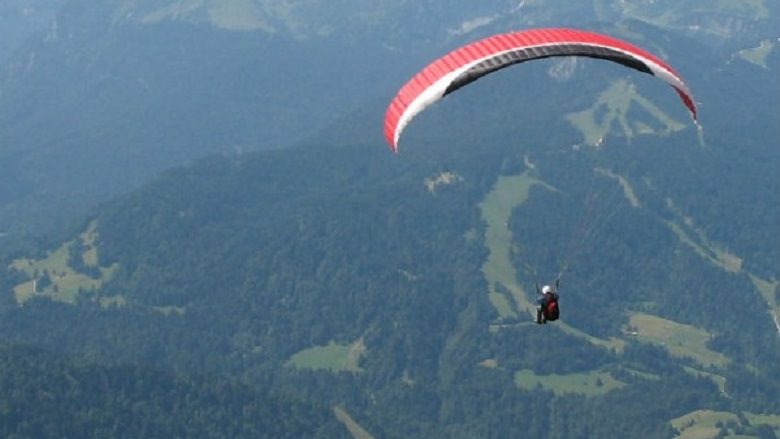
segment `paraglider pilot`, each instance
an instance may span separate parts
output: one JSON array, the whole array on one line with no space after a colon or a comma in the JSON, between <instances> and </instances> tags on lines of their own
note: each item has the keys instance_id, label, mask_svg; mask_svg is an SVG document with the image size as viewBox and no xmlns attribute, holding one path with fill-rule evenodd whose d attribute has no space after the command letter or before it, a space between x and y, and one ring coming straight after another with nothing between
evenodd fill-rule
<instances>
[{"instance_id":1,"label":"paraglider pilot","mask_svg":"<svg viewBox=\"0 0 780 439\"><path fill-rule=\"evenodd\" d=\"M553 321L558 319L559 315L558 298L559 300L558 289L559 280L556 280L554 289L547 284L540 289L538 283L536 285L536 290L539 295L536 320L536 324L546 324L547 321Z\"/></svg>"}]
</instances>

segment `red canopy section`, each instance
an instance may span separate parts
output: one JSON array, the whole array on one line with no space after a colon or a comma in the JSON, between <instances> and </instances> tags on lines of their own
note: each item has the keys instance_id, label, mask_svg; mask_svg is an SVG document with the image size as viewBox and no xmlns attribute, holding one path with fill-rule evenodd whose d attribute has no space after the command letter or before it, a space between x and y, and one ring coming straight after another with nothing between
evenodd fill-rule
<instances>
[{"instance_id":1,"label":"red canopy section","mask_svg":"<svg viewBox=\"0 0 780 439\"><path fill-rule=\"evenodd\" d=\"M430 105L452 92L490 73L511 65L542 58L566 56L580 56L608 60L657 77L666 82L676 90L695 121L697 112L693 97L684 81L676 71L664 61L647 51L622 40L593 32L561 28L534 29L492 36L461 47L436 60L414 76L401 88L387 109L384 128L386 139L392 151L397 152L400 135L412 118Z\"/></svg>"}]
</instances>

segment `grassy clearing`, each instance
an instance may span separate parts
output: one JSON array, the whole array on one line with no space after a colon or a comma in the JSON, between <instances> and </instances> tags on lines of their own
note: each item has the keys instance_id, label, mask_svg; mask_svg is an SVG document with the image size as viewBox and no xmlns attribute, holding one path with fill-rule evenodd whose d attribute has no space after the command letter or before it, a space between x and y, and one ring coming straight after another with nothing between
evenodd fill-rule
<instances>
[{"instance_id":1,"label":"grassy clearing","mask_svg":"<svg viewBox=\"0 0 780 439\"><path fill-rule=\"evenodd\" d=\"M639 94L634 84L627 80L617 80L601 93L594 104L589 108L579 112L569 113L566 117L569 122L583 134L585 144L596 147L601 146L605 138L610 132L616 123L619 127L622 135L629 139L639 134L650 134L667 135L685 128L684 124L677 122L650 101ZM653 128L646 123L631 123L626 116L628 112L634 104L638 105L655 119L658 123L658 127Z\"/></svg>"},{"instance_id":2,"label":"grassy clearing","mask_svg":"<svg viewBox=\"0 0 780 439\"><path fill-rule=\"evenodd\" d=\"M538 375L530 370L525 369L514 373L514 381L517 387L526 390L533 390L539 387L553 392L557 395L572 394L579 394L587 396L595 396L604 394L610 391L626 385L613 377L607 372L596 370L590 372L559 375L555 374L551 375Z\"/></svg>"},{"instance_id":3,"label":"grassy clearing","mask_svg":"<svg viewBox=\"0 0 780 439\"><path fill-rule=\"evenodd\" d=\"M357 373L362 370L359 366L359 362L366 352L366 348L361 338L354 343L347 345L342 345L331 342L327 345L314 347L303 350L295 354L287 361L286 366L294 367L300 369L328 370L332 372L346 371Z\"/></svg>"},{"instance_id":4,"label":"grassy clearing","mask_svg":"<svg viewBox=\"0 0 780 439\"><path fill-rule=\"evenodd\" d=\"M779 281L771 281L765 280L753 274L749 274L749 277L754 285L768 305L770 309L769 311L779 334L780 332L780 307L775 297L775 291Z\"/></svg>"},{"instance_id":5,"label":"grassy clearing","mask_svg":"<svg viewBox=\"0 0 780 439\"><path fill-rule=\"evenodd\" d=\"M15 260L10 267L23 272L31 279L14 287L13 291L17 304L21 305L32 298L38 296L45 296L57 301L69 303L74 303L81 290L90 290L99 288L106 280L110 279L118 266L115 264L109 267L99 267L98 262L98 249L96 245L97 233L96 234L94 221L84 233L80 235L78 239L67 242L54 251L47 254L46 258L35 260L24 258ZM98 268L100 275L94 278L75 271L68 265L70 250L73 245L80 245L85 248L81 256L85 266ZM117 298L105 305L119 305L124 304L124 299Z\"/></svg>"},{"instance_id":6,"label":"grassy clearing","mask_svg":"<svg viewBox=\"0 0 780 439\"><path fill-rule=\"evenodd\" d=\"M709 439L714 438L719 434L720 428L716 425L721 424L734 423L739 424L739 419L736 414L728 412L720 412L709 410L698 410L675 419L670 422L672 426L681 433L675 439Z\"/></svg>"},{"instance_id":7,"label":"grassy clearing","mask_svg":"<svg viewBox=\"0 0 780 439\"><path fill-rule=\"evenodd\" d=\"M480 204L482 218L486 221L485 242L489 252L488 257L482 268L483 275L487 281L489 298L501 317L516 317L517 313L514 308L512 300L519 311L533 313L534 305L530 303L525 292L517 282L517 273L511 261L511 247L513 240L512 234L508 226L512 211L526 201L531 187L539 184L551 190L556 190L526 173L514 176L500 176L492 190ZM509 291L509 296L505 295L502 290Z\"/></svg>"},{"instance_id":8,"label":"grassy clearing","mask_svg":"<svg viewBox=\"0 0 780 439\"><path fill-rule=\"evenodd\" d=\"M339 421L344 425L350 434L354 439L374 439L374 437L363 428L356 422L351 417L346 410L337 406L333 408L334 414Z\"/></svg>"},{"instance_id":9,"label":"grassy clearing","mask_svg":"<svg viewBox=\"0 0 780 439\"><path fill-rule=\"evenodd\" d=\"M223 29L244 31L251 30L261 30L267 32L275 32L273 26L263 19L263 13L252 0L220 0L210 2L208 9L209 17L214 25Z\"/></svg>"},{"instance_id":10,"label":"grassy clearing","mask_svg":"<svg viewBox=\"0 0 780 439\"><path fill-rule=\"evenodd\" d=\"M769 303L771 306L776 307L777 305L774 295L776 289L779 281L771 281L765 280L757 276L750 274L749 276L754 285L761 294L765 301Z\"/></svg>"},{"instance_id":11,"label":"grassy clearing","mask_svg":"<svg viewBox=\"0 0 780 439\"><path fill-rule=\"evenodd\" d=\"M765 68L767 67L766 62L767 58L775 47L775 44L769 40L763 40L758 47L742 50L737 53L742 58L747 61Z\"/></svg>"},{"instance_id":12,"label":"grassy clearing","mask_svg":"<svg viewBox=\"0 0 780 439\"><path fill-rule=\"evenodd\" d=\"M706 344L711 338L710 334L702 329L643 313L631 313L629 324L636 332L636 338L640 341L662 345L672 356L690 358L706 367L712 366L725 367L731 360L724 355L707 348Z\"/></svg>"},{"instance_id":13,"label":"grassy clearing","mask_svg":"<svg viewBox=\"0 0 780 439\"><path fill-rule=\"evenodd\" d=\"M779 335L780 333L780 305L775 296L775 291L777 290L778 280L769 281L761 278L753 274L748 272L748 275L755 287L765 301L768 307L768 312Z\"/></svg>"},{"instance_id":14,"label":"grassy clearing","mask_svg":"<svg viewBox=\"0 0 780 439\"><path fill-rule=\"evenodd\" d=\"M780 434L780 415L763 415L747 412L743 412L742 420L737 414L730 412L722 412L710 410L697 410L670 421L671 425L681 433L675 439L713 439L719 436L722 428L726 434L725 439L757 438L757 436L736 434L735 430L763 425L767 425L775 430L776 434Z\"/></svg>"}]
</instances>

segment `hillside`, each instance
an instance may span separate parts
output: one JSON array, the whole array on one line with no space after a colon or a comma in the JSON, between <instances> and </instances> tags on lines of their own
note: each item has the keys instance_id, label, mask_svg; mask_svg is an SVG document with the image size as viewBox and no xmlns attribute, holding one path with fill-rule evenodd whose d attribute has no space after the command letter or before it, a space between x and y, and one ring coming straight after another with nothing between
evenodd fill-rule
<instances>
[{"instance_id":1,"label":"hillside","mask_svg":"<svg viewBox=\"0 0 780 439\"><path fill-rule=\"evenodd\" d=\"M761 46L776 15L764 2L739 2L745 9L693 16L646 2L578 4L528 1L517 9L501 4L502 14L447 33L445 46L521 19L540 23L567 15L621 22L597 25L599 30L637 41L666 57L690 83L701 110L699 131L671 90L654 78L597 60L543 60L498 72L461 90L419 115L404 133L399 155L389 153L381 138L382 110L404 76L423 66L433 45L414 53L421 65L402 63L373 85L380 90L346 104L293 143L267 143L280 148L228 148L163 172L129 192L100 203L63 236L12 254L0 254L0 336L8 345L12 371L27 360L15 345L35 346L52 359L83 358L97 374L131 375L114 369L117 363L169 373L149 379L162 384L197 376L227 383L240 402L267 393L278 396L281 409L294 412L289 428L258 420L258 429L281 428L286 435L310 428L309 415L321 433L383 438L557 437L644 438L762 438L780 435L780 387L775 366L780 363L780 249L778 245L780 137L774 106L780 98L780 54L773 45ZM122 31L190 29L215 21L205 0L177 12L153 2L132 1L114 23ZM301 17L295 8L269 15L270 2L225 2L257 8L275 26L241 34L247 43L318 48L322 40L295 32L280 17ZM562 320L542 326L531 323L535 284L561 279ZM729 38L691 28L691 16L715 25L728 16ZM206 390L191 409L220 407L208 397L213 387L196 380L189 384ZM218 136L195 118L182 123L182 130ZM180 137L181 159L199 146L194 137ZM137 401L157 407L153 390L142 386ZM238 98L244 88L238 85L213 94ZM161 400L193 393L184 383ZM211 33L235 39L237 31L215 27ZM215 422L230 431L230 421L217 410ZM142 142L149 151L160 145L152 135ZM436 1L417 6L425 18ZM352 26L334 26L327 39ZM156 160L144 162L151 176ZM158 425L181 422L174 416Z\"/></svg>"},{"instance_id":2,"label":"hillside","mask_svg":"<svg viewBox=\"0 0 780 439\"><path fill-rule=\"evenodd\" d=\"M343 41L320 41L298 42L287 38L235 32L179 22L145 26L129 24L110 27L92 16L68 10L59 16L56 34L32 39L7 62L0 83L0 181L4 189L0 195L0 226L5 234L38 236L57 229L105 198L137 186L163 169L209 154L282 147L306 138L378 91L369 92L365 83L374 81L383 66L373 61L386 55L364 46ZM353 67L364 62L377 66L360 70L358 81L347 75Z\"/></svg>"},{"instance_id":3,"label":"hillside","mask_svg":"<svg viewBox=\"0 0 780 439\"><path fill-rule=\"evenodd\" d=\"M359 2L270 2L262 0L199 0L177 1L135 0L13 0L0 6L0 175L0 232L4 250L24 247L20 239L62 237L65 229L101 201L139 186L162 170L209 154L285 147L315 138L339 119L364 111L380 113L384 102L405 77L436 54L470 40L496 32L540 26L570 26L597 29L608 23L623 23L615 31L657 50L666 55L676 34L723 52L723 61L738 57L764 67L775 51L779 15L776 2L745 0L718 3L719 8L709 8L709 2L691 1L689 6L672 6L657 2L604 0L572 3L555 0L466 2ZM654 28L670 32L661 41L653 38Z\"/></svg>"},{"instance_id":4,"label":"hillside","mask_svg":"<svg viewBox=\"0 0 780 439\"><path fill-rule=\"evenodd\" d=\"M147 363L176 370L241 377L248 384L266 383L313 401L345 407L362 427L377 437L501 437L520 427L530 437L546 437L549 427L563 438L582 434L603 437L671 437L675 419L702 409L746 416L776 414L777 331L746 271L725 267L707 257L711 248L672 211L634 176L653 169L636 164L626 176L642 206L636 209L613 177L589 174L587 163L620 166L618 146L600 155L560 153L550 159L521 146L507 155L505 147L487 144L475 149L419 148L400 157L366 146L313 148L207 159L187 168L172 170L143 189L105 206L95 220L96 267L119 266L97 289L85 288L75 303L55 294L56 279L20 308L9 307L0 329L7 339L41 345L58 352ZM569 212L587 206L585 179L600 187L609 214L593 223L594 238L583 241L564 279L564 320L541 328L532 325L523 303L532 300L533 276L522 267L533 264L547 280L557 271L566 241L576 232L579 215L562 216L553 225L535 211ZM750 432L774 424L776 418L750 417L730 429ZM697 150L694 135L666 137L665 147ZM651 163L659 145L626 147ZM526 184L528 198L491 202L501 192L513 193ZM757 314L725 311L736 297ZM491 241L491 228L501 229L511 245ZM563 168L568 172L551 180L546 170ZM522 152L535 159L523 166ZM533 180L555 187L554 194Z\"/></svg>"},{"instance_id":5,"label":"hillside","mask_svg":"<svg viewBox=\"0 0 780 439\"><path fill-rule=\"evenodd\" d=\"M4 409L0 413L0 433L5 437L72 437L89 438L182 437L223 438L262 438L337 437L346 433L325 407L311 407L303 403L265 394L261 394L230 380L175 376L142 366L126 365L98 365L78 360L57 358L28 347L12 347L2 344L0 348L0 403Z\"/></svg>"}]
</instances>

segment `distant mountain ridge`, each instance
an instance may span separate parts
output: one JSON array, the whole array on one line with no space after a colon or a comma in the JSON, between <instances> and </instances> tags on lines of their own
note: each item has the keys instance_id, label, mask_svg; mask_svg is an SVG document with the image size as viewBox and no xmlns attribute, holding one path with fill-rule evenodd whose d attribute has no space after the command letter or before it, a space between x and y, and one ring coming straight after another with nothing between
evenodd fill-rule
<instances>
[{"instance_id":1,"label":"distant mountain ridge","mask_svg":"<svg viewBox=\"0 0 780 439\"><path fill-rule=\"evenodd\" d=\"M632 21L634 25L618 25L613 30L640 43L658 28L690 36L727 54L764 65L776 50L777 4L761 0L728 2L710 10L707 2L692 1L685 9L646 2L596 2L526 1L381 3L311 1L280 3L255 0L119 1L95 2L91 0L47 1L17 0L7 6L9 24L22 23L25 9L40 12L38 32L30 33L15 25L5 29L15 42L0 76L0 169L13 169L0 175L0 232L15 236L42 236L63 226L51 212L68 219L116 193L135 187L160 170L207 154L284 147L310 139L329 126L369 106L378 114L384 102L410 73L445 50L490 33L540 26L599 27L599 23ZM649 45L665 54L669 38Z\"/></svg>"},{"instance_id":2,"label":"distant mountain ridge","mask_svg":"<svg viewBox=\"0 0 780 439\"><path fill-rule=\"evenodd\" d=\"M412 32L423 38L463 35L499 24L507 30L527 27L552 26L637 20L668 30L681 32L705 42L733 45L770 37L778 22L778 5L772 1L758 0L718 1L690 0L673 5L643 0L621 1L616 0L572 3L555 0L494 0L478 3L459 1L442 4L436 1L417 2L413 5L395 2L374 2L370 4L355 0L336 3L324 1L279 3L265 0L208 0L162 3L149 0L125 1L115 9L114 16L119 20L154 23L164 20L180 20L198 23L207 23L220 28L242 31L259 31L274 34L285 34L300 38L314 38L348 33L356 37L364 33L383 35L390 42L404 41L403 33Z\"/></svg>"}]
</instances>

